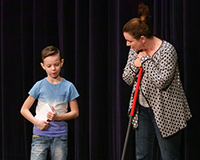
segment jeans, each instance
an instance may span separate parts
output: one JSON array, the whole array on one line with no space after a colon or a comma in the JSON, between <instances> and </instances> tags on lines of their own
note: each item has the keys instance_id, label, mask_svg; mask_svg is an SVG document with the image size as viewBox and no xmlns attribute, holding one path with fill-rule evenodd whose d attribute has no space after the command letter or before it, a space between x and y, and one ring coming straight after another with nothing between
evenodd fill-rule
<instances>
[{"instance_id":1,"label":"jeans","mask_svg":"<svg viewBox=\"0 0 200 160\"><path fill-rule=\"evenodd\" d=\"M136 144L136 160L156 160L155 156L156 147L154 147L158 144L161 154L163 160L180 160L180 154L181 148L180 150L181 137L181 133L180 131L176 134L172 136L163 139L158 129L154 116L153 112L151 108L147 108L140 106L139 109L140 109L138 121L139 125L135 132Z\"/></svg>"},{"instance_id":2,"label":"jeans","mask_svg":"<svg viewBox=\"0 0 200 160\"><path fill-rule=\"evenodd\" d=\"M31 152L31 160L46 160L47 158L48 153L50 153L51 160L66 160L67 158L68 153L67 136L54 137L50 137L44 136L33 135L32 139Z\"/></svg>"}]
</instances>

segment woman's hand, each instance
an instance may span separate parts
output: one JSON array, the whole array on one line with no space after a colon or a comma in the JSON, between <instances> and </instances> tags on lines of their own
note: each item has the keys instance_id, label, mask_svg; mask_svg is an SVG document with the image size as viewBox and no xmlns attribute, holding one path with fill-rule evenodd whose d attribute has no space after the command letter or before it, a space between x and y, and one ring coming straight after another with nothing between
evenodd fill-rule
<instances>
[{"instance_id":1,"label":"woman's hand","mask_svg":"<svg viewBox=\"0 0 200 160\"><path fill-rule=\"evenodd\" d=\"M139 59L145 56L149 56L147 52L146 51L143 51L139 52L139 54L137 56Z\"/></svg>"},{"instance_id":2,"label":"woman's hand","mask_svg":"<svg viewBox=\"0 0 200 160\"><path fill-rule=\"evenodd\" d=\"M137 57L134 61L134 66L139 68L140 66L141 68L141 62L139 58Z\"/></svg>"},{"instance_id":3,"label":"woman's hand","mask_svg":"<svg viewBox=\"0 0 200 160\"><path fill-rule=\"evenodd\" d=\"M136 60L135 58L134 63L135 67L141 67L142 64L141 63L140 59L145 56L149 56L145 51L141 51L140 53L139 51L139 55L138 53Z\"/></svg>"}]
</instances>

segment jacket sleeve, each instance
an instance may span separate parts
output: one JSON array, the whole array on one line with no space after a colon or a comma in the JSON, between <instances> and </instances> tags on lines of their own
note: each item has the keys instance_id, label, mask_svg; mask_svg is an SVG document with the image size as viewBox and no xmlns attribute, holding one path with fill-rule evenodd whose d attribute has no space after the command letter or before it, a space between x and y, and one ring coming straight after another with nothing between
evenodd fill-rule
<instances>
[{"instance_id":1,"label":"jacket sleeve","mask_svg":"<svg viewBox=\"0 0 200 160\"><path fill-rule=\"evenodd\" d=\"M130 48L127 62L125 67L123 71L122 78L128 85L132 86L135 80L137 73L139 69L140 68L136 68L134 65L134 63L133 63L137 56L137 54L134 50Z\"/></svg>"},{"instance_id":2,"label":"jacket sleeve","mask_svg":"<svg viewBox=\"0 0 200 160\"><path fill-rule=\"evenodd\" d=\"M143 57L141 58L142 66L143 69L148 76L149 81L155 85L155 87L161 90L166 88L171 82L173 80L177 64L177 54L175 49L172 45L171 47L163 49L159 55L155 55L156 60L157 59L155 63L154 58L154 57L152 58L148 56Z\"/></svg>"}]
</instances>

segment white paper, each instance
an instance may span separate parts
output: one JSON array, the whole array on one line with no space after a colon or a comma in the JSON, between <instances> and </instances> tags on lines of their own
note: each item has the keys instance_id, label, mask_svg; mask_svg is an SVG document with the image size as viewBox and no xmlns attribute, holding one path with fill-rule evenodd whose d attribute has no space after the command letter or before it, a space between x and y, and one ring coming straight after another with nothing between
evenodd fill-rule
<instances>
[{"instance_id":1,"label":"white paper","mask_svg":"<svg viewBox=\"0 0 200 160\"><path fill-rule=\"evenodd\" d=\"M35 118L38 118L36 119L47 121L47 114L48 112L52 112L52 111L51 107L47 104L45 104L42 108L35 116Z\"/></svg>"}]
</instances>

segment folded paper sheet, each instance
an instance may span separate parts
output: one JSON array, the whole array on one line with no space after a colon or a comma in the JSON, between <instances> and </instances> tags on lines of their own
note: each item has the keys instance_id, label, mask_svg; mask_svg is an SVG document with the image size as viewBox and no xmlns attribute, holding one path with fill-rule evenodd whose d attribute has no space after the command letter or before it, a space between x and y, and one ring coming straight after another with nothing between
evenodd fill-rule
<instances>
[{"instance_id":1,"label":"folded paper sheet","mask_svg":"<svg viewBox=\"0 0 200 160\"><path fill-rule=\"evenodd\" d=\"M35 118L37 118L37 119L46 121L47 119L47 114L48 112L52 112L52 111L51 107L47 104L46 103L36 115Z\"/></svg>"}]
</instances>

